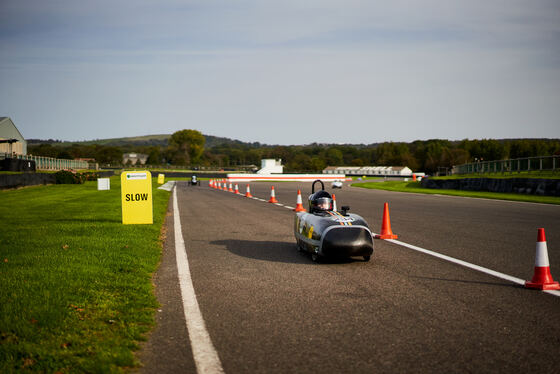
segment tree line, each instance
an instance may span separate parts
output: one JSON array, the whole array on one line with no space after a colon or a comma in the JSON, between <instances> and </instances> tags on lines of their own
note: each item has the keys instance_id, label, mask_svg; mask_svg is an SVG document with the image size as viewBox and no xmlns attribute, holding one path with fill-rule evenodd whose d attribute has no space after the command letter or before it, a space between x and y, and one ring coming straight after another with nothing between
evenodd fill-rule
<instances>
[{"instance_id":1,"label":"tree line","mask_svg":"<svg viewBox=\"0 0 560 374\"><path fill-rule=\"evenodd\" d=\"M284 146L249 143L222 138L211 137L211 145L206 145L208 137L196 130L180 130L171 135L166 145L137 145L133 143L118 146L93 144L83 145L76 143L66 146L48 143L27 145L29 154L68 159L83 158L92 158L101 165L111 164L118 165L122 164L123 154L134 152L148 155L147 164L155 166L162 165L184 166L189 168L198 167L208 167L228 169L236 169L251 165L260 166L261 159L270 158L282 159L285 172L319 172L328 166L407 166L413 170L430 174L437 172L439 168L449 168L453 166L473 162L541 156L560 155L560 139L508 139L496 140L492 139L451 141L442 139L418 140L410 143L400 142L389 142L353 145L317 144Z\"/></svg>"}]
</instances>

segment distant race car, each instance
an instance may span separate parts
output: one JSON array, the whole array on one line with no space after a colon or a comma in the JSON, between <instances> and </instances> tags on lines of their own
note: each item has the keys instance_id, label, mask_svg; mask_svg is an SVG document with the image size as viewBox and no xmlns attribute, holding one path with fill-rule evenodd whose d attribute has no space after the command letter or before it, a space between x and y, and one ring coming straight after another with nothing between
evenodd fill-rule
<instances>
[{"instance_id":1,"label":"distant race car","mask_svg":"<svg viewBox=\"0 0 560 374\"><path fill-rule=\"evenodd\" d=\"M299 251L309 252L313 261L318 262L322 257L345 258L356 256L361 256L365 261L369 261L374 249L372 234L366 221L359 215L348 213L349 207L344 205L340 212L333 210L333 201L331 195L324 188L323 181L317 180L312 183L312 193L309 197L309 212L300 212L295 215L294 233ZM315 192L315 183L321 183L321 190Z\"/></svg>"},{"instance_id":2,"label":"distant race car","mask_svg":"<svg viewBox=\"0 0 560 374\"><path fill-rule=\"evenodd\" d=\"M341 188L340 189L344 186L343 185L342 181L336 180L334 181L333 181L331 186L333 189L337 188Z\"/></svg>"},{"instance_id":3,"label":"distant race car","mask_svg":"<svg viewBox=\"0 0 560 374\"><path fill-rule=\"evenodd\" d=\"M194 176L191 176L191 180L189 181L189 185L195 185L199 186L200 185L200 181L198 180L196 175L192 175Z\"/></svg>"}]
</instances>

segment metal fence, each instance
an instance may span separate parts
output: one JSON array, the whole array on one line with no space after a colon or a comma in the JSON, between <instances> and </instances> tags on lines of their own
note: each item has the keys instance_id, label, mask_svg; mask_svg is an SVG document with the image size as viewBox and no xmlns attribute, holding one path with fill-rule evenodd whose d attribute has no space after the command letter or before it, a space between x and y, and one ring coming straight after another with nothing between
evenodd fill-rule
<instances>
[{"instance_id":1,"label":"metal fence","mask_svg":"<svg viewBox=\"0 0 560 374\"><path fill-rule=\"evenodd\" d=\"M28 155L12 154L12 155L5 153L0 154L0 159L9 158L15 158L25 160L35 161L37 170L52 170L75 169L88 169L88 162L86 161L71 160L65 159L58 159L49 157Z\"/></svg>"},{"instance_id":2,"label":"metal fence","mask_svg":"<svg viewBox=\"0 0 560 374\"><path fill-rule=\"evenodd\" d=\"M484 161L454 166L452 170L452 174L479 174L502 173L513 173L537 171L545 171L560 172L560 156L541 156L539 157L534 157L514 159L493 161Z\"/></svg>"}]
</instances>

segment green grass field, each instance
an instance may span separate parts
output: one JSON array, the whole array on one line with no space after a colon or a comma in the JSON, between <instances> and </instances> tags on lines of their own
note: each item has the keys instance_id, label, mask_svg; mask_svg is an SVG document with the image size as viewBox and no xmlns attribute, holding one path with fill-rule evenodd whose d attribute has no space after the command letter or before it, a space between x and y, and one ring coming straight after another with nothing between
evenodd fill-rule
<instances>
[{"instance_id":1,"label":"green grass field","mask_svg":"<svg viewBox=\"0 0 560 374\"><path fill-rule=\"evenodd\" d=\"M16 190L0 191L0 215L3 219L0 236L0 373L21 372L69 373L82 372L100 373L115 372L137 365L133 352L145 333L153 326L155 310L157 306L150 277L157 267L161 253L162 229L170 193L157 188L157 180L153 179L153 201L154 225L123 225L121 221L120 178L112 177L110 191L97 191L97 182L87 182L81 185L57 185L30 187Z\"/></svg>"},{"instance_id":2,"label":"green grass field","mask_svg":"<svg viewBox=\"0 0 560 374\"><path fill-rule=\"evenodd\" d=\"M560 197L528 195L523 194L505 193L482 192L474 191L449 190L443 189L432 189L422 188L419 182L386 181L388 182L376 182L352 183L352 186L357 187L364 188L385 190L401 192L446 195L504 200L519 201L552 204L560 204Z\"/></svg>"}]
</instances>

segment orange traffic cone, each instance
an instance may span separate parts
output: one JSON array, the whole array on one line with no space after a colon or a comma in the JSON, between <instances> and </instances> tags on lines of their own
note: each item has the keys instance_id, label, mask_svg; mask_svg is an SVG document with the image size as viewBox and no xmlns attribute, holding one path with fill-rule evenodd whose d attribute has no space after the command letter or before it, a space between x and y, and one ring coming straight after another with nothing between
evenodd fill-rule
<instances>
[{"instance_id":1,"label":"orange traffic cone","mask_svg":"<svg viewBox=\"0 0 560 374\"><path fill-rule=\"evenodd\" d=\"M239 184L235 184L235 188L234 192L235 194L239 194L238 185Z\"/></svg>"},{"instance_id":2,"label":"orange traffic cone","mask_svg":"<svg viewBox=\"0 0 560 374\"><path fill-rule=\"evenodd\" d=\"M337 211L337 207L335 194L332 194L333 206L333 211L337 212L335 211Z\"/></svg>"},{"instance_id":3,"label":"orange traffic cone","mask_svg":"<svg viewBox=\"0 0 560 374\"><path fill-rule=\"evenodd\" d=\"M243 196L250 198L254 197L252 196L250 191L250 187L247 183L246 190L246 194Z\"/></svg>"},{"instance_id":4,"label":"orange traffic cone","mask_svg":"<svg viewBox=\"0 0 560 374\"><path fill-rule=\"evenodd\" d=\"M417 180L416 174L412 174L412 180L415 181Z\"/></svg>"},{"instance_id":5,"label":"orange traffic cone","mask_svg":"<svg viewBox=\"0 0 560 374\"><path fill-rule=\"evenodd\" d=\"M275 197L275 193L274 186L271 186L271 196L268 202L271 203L278 203L277 199Z\"/></svg>"},{"instance_id":6,"label":"orange traffic cone","mask_svg":"<svg viewBox=\"0 0 560 374\"><path fill-rule=\"evenodd\" d=\"M560 290L560 283L554 281L551 274L547 250L547 245L545 237L545 232L544 228L538 228L538 236L536 246L536 253L533 280L525 282L525 287L542 290Z\"/></svg>"},{"instance_id":7,"label":"orange traffic cone","mask_svg":"<svg viewBox=\"0 0 560 374\"><path fill-rule=\"evenodd\" d=\"M383 218L381 230L381 234L379 235L375 235L375 238L380 239L397 239L398 237L399 236L393 234L391 228L388 203L386 202L384 205Z\"/></svg>"},{"instance_id":8,"label":"orange traffic cone","mask_svg":"<svg viewBox=\"0 0 560 374\"><path fill-rule=\"evenodd\" d=\"M218 186L217 189L222 190L221 182L218 182Z\"/></svg>"},{"instance_id":9,"label":"orange traffic cone","mask_svg":"<svg viewBox=\"0 0 560 374\"><path fill-rule=\"evenodd\" d=\"M296 208L292 210L294 210L296 212L304 212L307 210L303 207L302 202L301 192L298 188L296 204Z\"/></svg>"},{"instance_id":10,"label":"orange traffic cone","mask_svg":"<svg viewBox=\"0 0 560 374\"><path fill-rule=\"evenodd\" d=\"M230 181L229 186L229 187L228 191L232 193L234 192L233 187L232 189L232 184Z\"/></svg>"}]
</instances>

